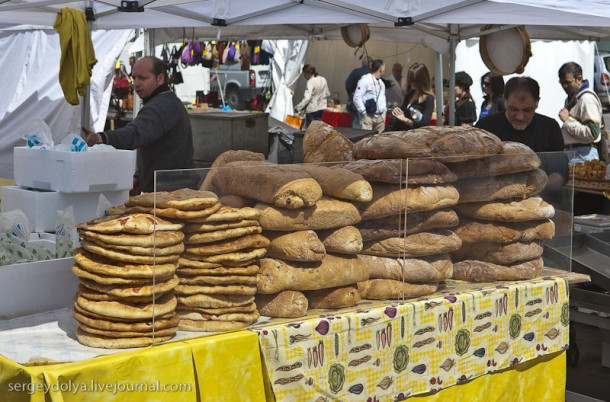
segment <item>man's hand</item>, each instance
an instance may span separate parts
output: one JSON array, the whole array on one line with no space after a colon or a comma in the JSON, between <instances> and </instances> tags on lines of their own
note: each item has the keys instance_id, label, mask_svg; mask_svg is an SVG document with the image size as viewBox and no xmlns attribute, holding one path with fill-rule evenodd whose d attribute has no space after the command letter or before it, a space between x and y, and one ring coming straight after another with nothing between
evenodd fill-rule
<instances>
[{"instance_id":1,"label":"man's hand","mask_svg":"<svg viewBox=\"0 0 610 402\"><path fill-rule=\"evenodd\" d=\"M562 108L559 113L559 117L563 123L564 122L571 116L569 116L569 112L566 108Z\"/></svg>"},{"instance_id":2,"label":"man's hand","mask_svg":"<svg viewBox=\"0 0 610 402\"><path fill-rule=\"evenodd\" d=\"M101 142L100 139L99 135L95 132L85 127L82 127L82 130L85 135L84 139L88 146L92 146L97 144Z\"/></svg>"}]
</instances>

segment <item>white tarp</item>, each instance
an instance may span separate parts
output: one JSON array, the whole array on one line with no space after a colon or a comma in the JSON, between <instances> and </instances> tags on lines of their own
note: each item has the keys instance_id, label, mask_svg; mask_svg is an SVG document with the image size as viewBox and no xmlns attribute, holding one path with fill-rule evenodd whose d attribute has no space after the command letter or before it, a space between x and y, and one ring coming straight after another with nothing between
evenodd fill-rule
<instances>
[{"instance_id":1,"label":"white tarp","mask_svg":"<svg viewBox=\"0 0 610 402\"><path fill-rule=\"evenodd\" d=\"M13 147L26 144L19 136L22 127L33 117L41 117L51 129L55 142L59 143L64 136L70 133L80 133L81 105L73 106L68 104L59 83L59 60L60 56L59 37L55 31L43 30L32 30L28 31L0 31L0 69L3 73L3 95L0 99L0 177L13 178ZM94 130L101 131L104 126L109 103L112 84L112 75L116 59L133 31L129 30L96 31L91 34L98 63L94 66L91 84L91 119Z\"/></svg>"}]
</instances>

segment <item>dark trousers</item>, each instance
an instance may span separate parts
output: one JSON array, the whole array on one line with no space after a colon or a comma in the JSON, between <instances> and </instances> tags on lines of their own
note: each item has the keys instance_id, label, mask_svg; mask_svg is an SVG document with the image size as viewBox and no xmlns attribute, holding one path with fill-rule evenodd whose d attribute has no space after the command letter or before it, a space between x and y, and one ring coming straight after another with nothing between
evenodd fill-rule
<instances>
[{"instance_id":1,"label":"dark trousers","mask_svg":"<svg viewBox=\"0 0 610 402\"><path fill-rule=\"evenodd\" d=\"M311 123L312 121L317 120L322 120L323 109L318 111L310 113L306 113L306 126L308 127Z\"/></svg>"}]
</instances>

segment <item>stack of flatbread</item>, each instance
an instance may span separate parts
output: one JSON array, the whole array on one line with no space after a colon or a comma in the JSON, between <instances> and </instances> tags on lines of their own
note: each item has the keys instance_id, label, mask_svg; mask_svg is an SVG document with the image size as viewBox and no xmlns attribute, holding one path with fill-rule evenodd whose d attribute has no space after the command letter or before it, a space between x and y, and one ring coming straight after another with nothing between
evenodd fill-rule
<instances>
[{"instance_id":1,"label":"stack of flatbread","mask_svg":"<svg viewBox=\"0 0 610 402\"><path fill-rule=\"evenodd\" d=\"M462 241L462 247L451 254L455 262L453 278L457 279L481 282L485 281L530 279L539 275L543 266L541 241L549 240L554 236L555 230L553 222L554 208L535 195L544 189L547 179L545 172L539 169L540 161L537 155L528 147L520 143L504 142L501 153L487 158L450 164L450 168L460 177L457 186L460 193L460 203L456 208L461 221L455 231Z\"/></svg>"},{"instance_id":2,"label":"stack of flatbread","mask_svg":"<svg viewBox=\"0 0 610 402\"><path fill-rule=\"evenodd\" d=\"M185 251L180 259L178 274L180 283L175 290L178 297L178 306L177 311L180 317L180 329L192 331L224 331L243 328L251 324L259 317L254 300L260 258L265 255L269 240L261 235L262 230L258 221L260 212L253 208L235 208L222 205L217 211L205 217L191 220L185 224Z\"/></svg>"},{"instance_id":3,"label":"stack of flatbread","mask_svg":"<svg viewBox=\"0 0 610 402\"><path fill-rule=\"evenodd\" d=\"M142 347L170 339L174 336L178 328L179 317L175 314L176 300L172 291L179 282L175 274L180 256L184 248L183 242L182 223L173 223L141 212L129 215L98 219L78 225L78 230L83 239L83 246L75 255L75 264L72 270L79 278L80 284L74 307L74 315L78 323L77 338L83 345L105 348L119 348Z\"/></svg>"}]
</instances>

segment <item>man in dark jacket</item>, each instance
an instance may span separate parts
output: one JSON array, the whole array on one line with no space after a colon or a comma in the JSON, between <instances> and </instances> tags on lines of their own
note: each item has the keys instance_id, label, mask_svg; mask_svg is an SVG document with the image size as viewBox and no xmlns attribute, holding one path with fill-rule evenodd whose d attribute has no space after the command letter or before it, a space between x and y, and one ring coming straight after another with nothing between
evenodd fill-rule
<instances>
[{"instance_id":1,"label":"man in dark jacket","mask_svg":"<svg viewBox=\"0 0 610 402\"><path fill-rule=\"evenodd\" d=\"M362 76L371 73L372 58L367 56L362 59L362 67L357 68L353 70L349 75L345 82L345 87L348 94L348 110L352 113L353 117L352 122L352 128L360 128L359 116L358 112L353 105L353 97L357 87L358 82Z\"/></svg>"},{"instance_id":2,"label":"man in dark jacket","mask_svg":"<svg viewBox=\"0 0 610 402\"><path fill-rule=\"evenodd\" d=\"M192 133L188 114L182 102L168 86L165 65L161 60L155 57L145 57L140 59L134 64L132 77L135 91L143 101L143 107L133 121L121 128L97 133L84 127L85 139L89 146L100 143L111 145L119 149L138 149L138 174L134 182L134 190L138 185L142 192L154 192L154 172L158 170L168 170L194 168ZM161 188L158 182L157 191Z\"/></svg>"}]
</instances>

